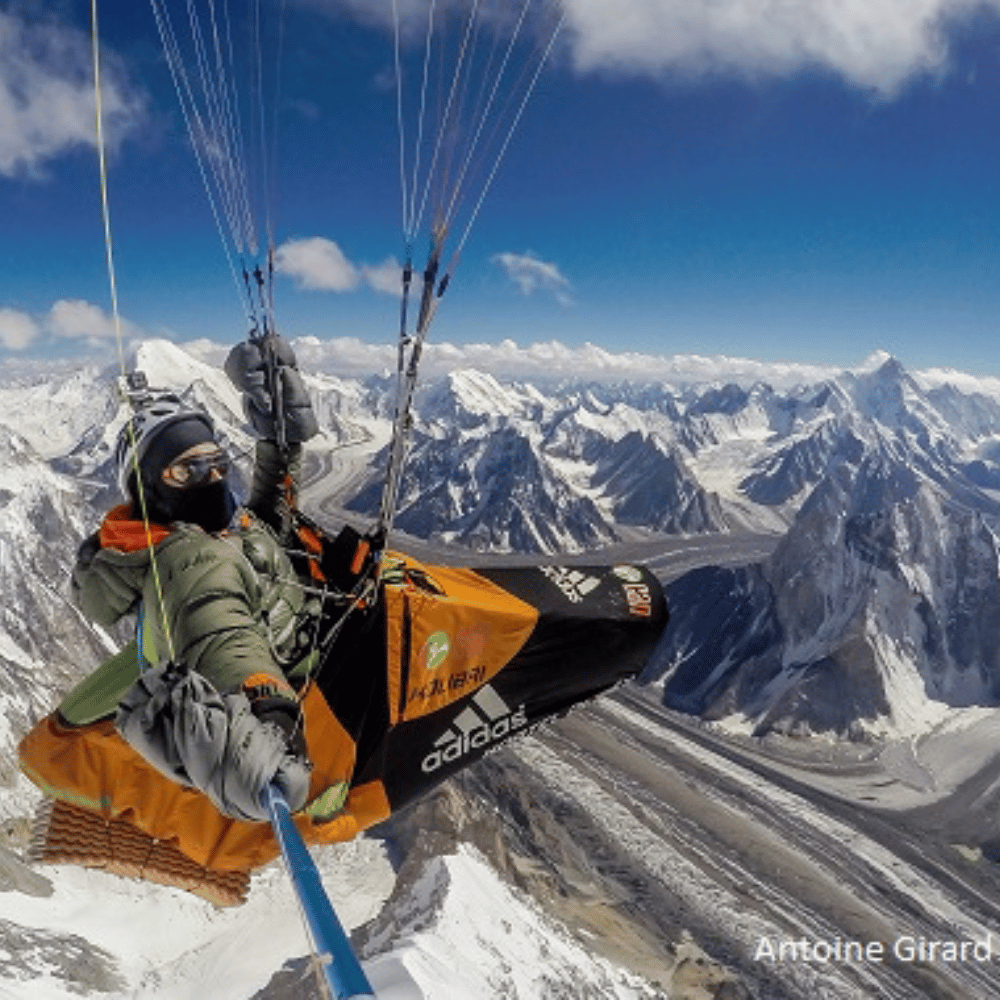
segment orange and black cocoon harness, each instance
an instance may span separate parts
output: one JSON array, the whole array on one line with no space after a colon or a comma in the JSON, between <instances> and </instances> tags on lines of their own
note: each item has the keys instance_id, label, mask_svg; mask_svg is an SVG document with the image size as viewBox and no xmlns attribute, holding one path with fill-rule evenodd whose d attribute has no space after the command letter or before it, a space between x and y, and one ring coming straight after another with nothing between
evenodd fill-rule
<instances>
[{"instance_id":1,"label":"orange and black cocoon harness","mask_svg":"<svg viewBox=\"0 0 1000 1000\"><path fill-rule=\"evenodd\" d=\"M471 569L428 565L386 552L379 598L365 613L355 613L340 628L307 686L302 700L308 754L314 765L308 805L294 820L308 844L345 841L409 803L510 738L642 671L668 619L658 580L643 567L542 567ZM89 677L20 743L22 770L48 795L110 821L129 823L148 837L165 842L209 872L247 872L276 857L277 849L269 824L240 822L220 815L206 797L157 773L122 740L113 726L117 696L139 673L128 649ZM340 572L350 578L357 538L337 550L346 563ZM104 696L107 711L90 718Z\"/></svg>"}]
</instances>

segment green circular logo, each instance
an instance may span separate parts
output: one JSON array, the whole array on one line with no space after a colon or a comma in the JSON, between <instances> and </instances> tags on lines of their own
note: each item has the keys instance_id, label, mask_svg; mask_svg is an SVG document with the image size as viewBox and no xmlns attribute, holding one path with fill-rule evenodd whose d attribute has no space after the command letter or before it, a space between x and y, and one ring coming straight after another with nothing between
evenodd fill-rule
<instances>
[{"instance_id":1,"label":"green circular logo","mask_svg":"<svg viewBox=\"0 0 1000 1000\"><path fill-rule=\"evenodd\" d=\"M643 574L641 570L633 566L620 565L613 568L612 572L620 579L627 582L638 583L643 581Z\"/></svg>"},{"instance_id":2,"label":"green circular logo","mask_svg":"<svg viewBox=\"0 0 1000 1000\"><path fill-rule=\"evenodd\" d=\"M450 649L450 639L446 632L440 631L431 635L426 642L426 669L431 670L438 668L448 656Z\"/></svg>"}]
</instances>

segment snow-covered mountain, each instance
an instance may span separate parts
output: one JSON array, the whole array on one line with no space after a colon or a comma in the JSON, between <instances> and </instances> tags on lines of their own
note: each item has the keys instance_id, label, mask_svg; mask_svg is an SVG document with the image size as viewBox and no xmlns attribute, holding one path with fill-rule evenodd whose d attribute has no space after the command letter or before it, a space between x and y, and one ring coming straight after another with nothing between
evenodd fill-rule
<instances>
[{"instance_id":1,"label":"snow-covered mountain","mask_svg":"<svg viewBox=\"0 0 1000 1000\"><path fill-rule=\"evenodd\" d=\"M54 471L24 436L0 425L0 594L0 738L0 784L11 784L16 773L15 743L31 724L49 711L57 697L113 650L111 641L85 622L68 602L68 568L87 527L88 490L74 479ZM0 800L0 817L11 814Z\"/></svg>"},{"instance_id":2,"label":"snow-covered mountain","mask_svg":"<svg viewBox=\"0 0 1000 1000\"><path fill-rule=\"evenodd\" d=\"M75 868L30 872L9 855L0 857L0 873L17 872L19 884L0 893L0 994L7 1000L68 1000L82 996L126 1000L188 1000L195 995L224 1000L321 1000L305 951L303 931L291 885L277 864L256 875L248 902L237 910L219 911L180 891ZM494 997L599 997L608 1000L655 1000L660 995L638 976L593 954L523 894L506 885L478 851L460 845L453 852L424 864L419 877L394 899L393 942L371 935L365 959L366 972L379 996L431 1000L490 1000ZM338 912L348 927L362 925L382 910L397 881L383 844L366 839L319 853L321 869Z\"/></svg>"},{"instance_id":3,"label":"snow-covered mountain","mask_svg":"<svg viewBox=\"0 0 1000 1000\"><path fill-rule=\"evenodd\" d=\"M989 553L993 529L1000 522L1000 400L956 375L951 382L910 373L889 356L820 383L779 390L765 383L667 386L502 382L487 373L463 369L425 384L416 396L413 434L395 524L411 536L483 550L550 553L578 552L631 536L635 529L654 534L738 532L748 529L789 534L763 574L774 597L775 628L781 632L781 671L796 668L799 682L780 683L766 671L769 695L761 702L747 692L731 702L759 723L792 725L797 717L786 708L801 679L862 624L877 602L899 593L873 631L887 635L926 685L926 695L955 702L992 699L992 666L973 653L989 640L955 624L956 607L987 608L969 575L948 569L963 562L961 552ZM112 374L89 369L44 382L1 388L3 410L11 427L29 443L40 466L69 475L66 489L89 491L98 508L114 499L110 457L126 408L116 401ZM394 390L391 380L307 376L325 433L309 445L320 481L314 492L337 493L341 504L356 512L374 516L380 498ZM135 362L152 381L208 408L238 455L249 456L252 444L237 394L217 367L161 340L138 346ZM693 703L719 710L718 665L701 679L702 693ZM688 691L694 660L670 684ZM873 718L889 714L902 724L903 709L865 710ZM911 652L913 617L927 640ZM902 587L914 609L904 616Z\"/></svg>"},{"instance_id":4,"label":"snow-covered mountain","mask_svg":"<svg viewBox=\"0 0 1000 1000\"><path fill-rule=\"evenodd\" d=\"M484 550L555 555L639 540L756 531L782 536L772 555L759 565L727 569L705 565L669 583L673 622L644 680L674 707L743 732L833 733L858 739L924 732L955 708L1000 705L1000 398L967 377L913 374L889 358L811 385L777 388L769 384L595 385L507 382L466 369L431 381L419 391L397 525L412 536ZM519 853L498 854L487 821L455 822L464 835L435 853L398 849L412 862L406 879L390 869L390 846L366 841L327 860L366 957L390 955L440 989L428 996L654 997L656 927L645 925L617 856L598 877L558 822L546 831L565 865L557 872L519 825ZM106 653L112 641L77 618L66 599L66 581L77 545L114 498L110 457L126 409L114 397L112 373L89 370L0 387L0 755L0 821L29 813L32 795L11 785L16 738ZM279 954L302 954L284 932L269 937L267 916L293 909L273 870L260 877L248 911L220 916L161 888L116 889L101 875L58 873L49 885L2 850L6 828L0 825L0 905L0 969L16 996L188 996L192 982L223 983L237 953L254 955L237 994L272 1000L296 994L300 965L274 975ZM369 515L377 508L394 396L390 380L307 376L324 432L308 449L316 513L333 518L322 497ZM246 456L253 445L237 397L219 369L159 340L140 345L136 361L152 381L208 408L235 451ZM643 954L643 978L635 975L596 947L626 932ZM528 805L500 787L485 798L523 822ZM747 997L726 970L712 965L715 996ZM121 930L132 920L159 938L152 955ZM594 896L576 914L556 905L582 886ZM96 893L109 908L107 922L95 924L85 905ZM186 921L174 937L157 923L160 907ZM448 955L460 946L465 970L448 978ZM679 996L713 996L699 985ZM703 968L694 949L687 970ZM586 930L567 935L564 920Z\"/></svg>"},{"instance_id":5,"label":"snow-covered mountain","mask_svg":"<svg viewBox=\"0 0 1000 1000\"><path fill-rule=\"evenodd\" d=\"M680 387L588 386L547 387L501 382L479 371L456 371L431 384L417 397L414 430L397 523L413 535L488 549L553 553L580 550L627 536L630 528L685 534L750 530L784 532L811 491L836 468L858 462L865 455L881 455L891 465L912 469L964 504L995 515L1000 477L1000 402L990 395L964 392L949 384L923 387L892 358L878 367L845 374L820 384L779 391L765 384ZM376 512L386 454L381 453L348 508L371 515Z\"/></svg>"},{"instance_id":6,"label":"snow-covered mountain","mask_svg":"<svg viewBox=\"0 0 1000 1000\"><path fill-rule=\"evenodd\" d=\"M797 399L791 434L759 457L741 487L759 503L798 506L790 529L765 565L740 571L698 570L670 588L675 617L647 681L663 685L666 703L755 731L830 732L858 736L883 732L920 733L951 708L1000 702L1000 669L996 638L1000 622L1000 500L996 461L998 405L993 398L965 395L948 386L927 392L891 358L875 372L849 376Z\"/></svg>"},{"instance_id":7,"label":"snow-covered mountain","mask_svg":"<svg viewBox=\"0 0 1000 1000\"><path fill-rule=\"evenodd\" d=\"M634 526L674 533L724 530L730 524L718 501L700 486L675 438L676 403L668 391L643 396L627 387L619 391L590 387L545 392L527 383L502 385L490 375L463 369L434 382L416 399L415 426L400 495L397 526L413 535L468 545L476 549L549 553L581 551L620 538L620 528ZM377 510L386 453L377 457L371 477L347 507L373 516Z\"/></svg>"}]
</instances>

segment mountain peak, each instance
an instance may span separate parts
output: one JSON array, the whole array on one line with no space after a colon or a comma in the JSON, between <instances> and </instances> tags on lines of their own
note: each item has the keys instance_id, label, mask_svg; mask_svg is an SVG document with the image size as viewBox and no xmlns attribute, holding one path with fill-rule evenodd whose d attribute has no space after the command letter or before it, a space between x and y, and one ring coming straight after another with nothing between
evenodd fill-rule
<instances>
[{"instance_id":1,"label":"mountain peak","mask_svg":"<svg viewBox=\"0 0 1000 1000\"><path fill-rule=\"evenodd\" d=\"M899 360L881 350L870 357L863 368L847 373L840 383L850 394L861 413L886 428L898 430L907 424L914 430L940 425L940 418L926 398L922 389ZM880 361L877 367L869 367L868 362Z\"/></svg>"},{"instance_id":2,"label":"mountain peak","mask_svg":"<svg viewBox=\"0 0 1000 1000\"><path fill-rule=\"evenodd\" d=\"M880 349L874 352L857 368L853 370L855 376L860 379L878 382L885 382L896 383L910 380L910 374L900 360L888 352Z\"/></svg>"},{"instance_id":3,"label":"mountain peak","mask_svg":"<svg viewBox=\"0 0 1000 1000\"><path fill-rule=\"evenodd\" d=\"M881 378L887 380L898 381L909 377L908 373L903 365L899 360L892 356L887 356L881 365L876 369L875 374Z\"/></svg>"},{"instance_id":4,"label":"mountain peak","mask_svg":"<svg viewBox=\"0 0 1000 1000\"><path fill-rule=\"evenodd\" d=\"M525 409L526 401L515 388L502 385L493 375L471 368L453 370L428 388L426 399L431 414L447 420L455 420L462 425L477 424L484 420L504 418L519 414Z\"/></svg>"},{"instance_id":5,"label":"mountain peak","mask_svg":"<svg viewBox=\"0 0 1000 1000\"><path fill-rule=\"evenodd\" d=\"M857 371L860 373L868 373L876 371L891 363L901 368L903 368L894 356L883 349L877 349L864 360L858 367Z\"/></svg>"},{"instance_id":6,"label":"mountain peak","mask_svg":"<svg viewBox=\"0 0 1000 1000\"><path fill-rule=\"evenodd\" d=\"M163 388L183 392L199 381L210 393L234 414L243 412L239 394L227 377L218 367L198 359L179 345L165 339L149 339L138 344L131 359L133 367L145 372L151 386L157 389Z\"/></svg>"}]
</instances>

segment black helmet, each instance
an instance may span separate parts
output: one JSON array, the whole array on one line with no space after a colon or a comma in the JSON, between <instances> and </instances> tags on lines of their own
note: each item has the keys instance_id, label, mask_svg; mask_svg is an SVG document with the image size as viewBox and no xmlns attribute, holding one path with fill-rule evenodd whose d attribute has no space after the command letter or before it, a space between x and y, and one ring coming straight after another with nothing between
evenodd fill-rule
<instances>
[{"instance_id":1,"label":"black helmet","mask_svg":"<svg viewBox=\"0 0 1000 1000\"><path fill-rule=\"evenodd\" d=\"M175 394L163 394L151 400L135 413L119 433L115 455L118 485L125 496L132 496L128 481L138 471L145 484L153 483L172 458L194 444L216 440L214 424L206 412L187 407Z\"/></svg>"},{"instance_id":2,"label":"black helmet","mask_svg":"<svg viewBox=\"0 0 1000 1000\"><path fill-rule=\"evenodd\" d=\"M198 444L218 443L213 422L205 412L188 407L174 394L162 394L143 404L121 430L116 447L117 479L123 494L134 503L139 501L137 484L141 483L145 496L146 513L154 521L165 523L181 520L199 524L208 531L217 531L227 527L237 505L227 480L200 485L198 489L183 490L164 482L162 472L182 453Z\"/></svg>"}]
</instances>

